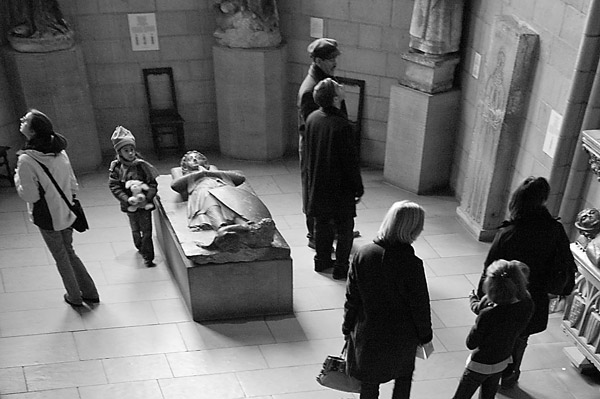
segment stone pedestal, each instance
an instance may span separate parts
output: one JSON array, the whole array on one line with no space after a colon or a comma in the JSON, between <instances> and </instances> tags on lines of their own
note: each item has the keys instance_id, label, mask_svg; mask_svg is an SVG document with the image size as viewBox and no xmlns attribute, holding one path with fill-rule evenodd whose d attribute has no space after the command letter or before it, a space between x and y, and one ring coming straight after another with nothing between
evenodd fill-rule
<instances>
[{"instance_id":1,"label":"stone pedestal","mask_svg":"<svg viewBox=\"0 0 600 399\"><path fill-rule=\"evenodd\" d=\"M171 175L162 175L157 178L158 184L158 195L155 201L157 208L154 219L157 238L166 259L167 264L177 283L194 320L198 322L212 320L260 316L292 313L292 261L289 247L280 233L276 231L271 247L249 249L236 252L220 252L203 248L197 244L211 242L214 235L213 231L191 232L187 226L187 203L182 201L180 195L169 188L172 180Z\"/></svg>"},{"instance_id":2,"label":"stone pedestal","mask_svg":"<svg viewBox=\"0 0 600 399\"><path fill-rule=\"evenodd\" d=\"M384 171L385 180L403 189L418 194L430 194L448 188L453 152L460 91L454 90L436 94L428 94L404 86L396 85L391 87Z\"/></svg>"},{"instance_id":3,"label":"stone pedestal","mask_svg":"<svg viewBox=\"0 0 600 399\"><path fill-rule=\"evenodd\" d=\"M284 115L286 92L285 66L286 62L286 47L282 45L275 48L266 48L248 49L213 46L214 68L217 103L220 152L229 157L240 159L266 161L282 157L286 147L286 134L284 134Z\"/></svg>"},{"instance_id":4,"label":"stone pedestal","mask_svg":"<svg viewBox=\"0 0 600 399\"><path fill-rule=\"evenodd\" d=\"M70 49L44 53L20 53L7 46L1 50L16 109L20 116L30 108L35 108L48 115L52 120L55 130L65 136L68 141L68 152L72 166L76 172L94 171L101 163L101 151L84 60L80 46L76 45Z\"/></svg>"},{"instance_id":5,"label":"stone pedestal","mask_svg":"<svg viewBox=\"0 0 600 399\"><path fill-rule=\"evenodd\" d=\"M485 64L482 71L482 80L477 102L477 108L463 192L461 198L461 204L457 211L460 219L476 238L482 241L491 241L499 225L504 218L508 196L507 187L510 180L513 163L513 154L517 154L530 88L538 39L538 35L524 24L520 23L511 16L501 16L496 18L493 29L493 33Z\"/></svg>"},{"instance_id":6,"label":"stone pedestal","mask_svg":"<svg viewBox=\"0 0 600 399\"><path fill-rule=\"evenodd\" d=\"M400 84L428 93L436 93L446 91L451 89L453 85L454 75L456 67L461 58L456 54L440 55L431 55L412 52L402 54L402 57L406 62L405 76L400 79Z\"/></svg>"}]
</instances>

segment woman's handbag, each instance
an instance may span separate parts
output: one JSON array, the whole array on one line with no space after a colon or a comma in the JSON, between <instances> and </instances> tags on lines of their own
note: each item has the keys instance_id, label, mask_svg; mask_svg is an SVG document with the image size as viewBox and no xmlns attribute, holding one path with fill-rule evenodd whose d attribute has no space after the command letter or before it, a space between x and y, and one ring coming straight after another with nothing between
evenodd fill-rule
<instances>
[{"instance_id":1,"label":"woman's handbag","mask_svg":"<svg viewBox=\"0 0 600 399\"><path fill-rule=\"evenodd\" d=\"M323 364L323 367L320 373L316 378L318 383L326 387L341 391L358 393L360 392L361 382L347 373L346 352L347 354L348 341L346 341L340 356L327 356Z\"/></svg>"},{"instance_id":2,"label":"woman's handbag","mask_svg":"<svg viewBox=\"0 0 600 399\"><path fill-rule=\"evenodd\" d=\"M79 232L83 232L89 229L88 222L81 204L77 198L73 198L73 203L69 202L64 193L46 166L40 162L36 160L48 176L61 196L68 206L71 211L75 214L76 218L71 227Z\"/></svg>"}]
</instances>

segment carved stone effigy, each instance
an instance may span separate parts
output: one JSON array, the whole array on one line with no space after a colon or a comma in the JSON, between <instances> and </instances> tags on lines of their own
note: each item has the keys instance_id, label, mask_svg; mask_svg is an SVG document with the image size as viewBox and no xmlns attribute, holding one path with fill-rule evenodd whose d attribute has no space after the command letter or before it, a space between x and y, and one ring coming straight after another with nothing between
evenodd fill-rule
<instances>
[{"instance_id":1,"label":"carved stone effigy","mask_svg":"<svg viewBox=\"0 0 600 399\"><path fill-rule=\"evenodd\" d=\"M539 36L527 26L519 22L513 16L501 16L496 18L487 60L483 68L484 83L478 96L477 112L473 131L466 178L458 214L469 230L481 241L491 241L498 226L504 217L505 201L505 190L510 174L510 166L519 142L528 93L534 67L533 62Z\"/></svg>"},{"instance_id":2,"label":"carved stone effigy","mask_svg":"<svg viewBox=\"0 0 600 399\"><path fill-rule=\"evenodd\" d=\"M169 267L177 282L183 297L195 321L237 318L292 313L292 261L290 255L290 249L282 235L275 228L272 234L272 242L267 246L238 245L232 250L211 245L217 237L217 232L213 230L192 231L188 226L187 202L182 199L181 195L171 189L172 175L162 175L157 178L158 184L158 193L155 203L158 211L154 219L158 239ZM241 188L253 192L248 183L242 183Z\"/></svg>"},{"instance_id":3,"label":"carved stone effigy","mask_svg":"<svg viewBox=\"0 0 600 399\"><path fill-rule=\"evenodd\" d=\"M275 0L216 0L215 4L217 28L214 35L220 45L236 48L255 48L274 47L280 44L282 40L279 25L279 17Z\"/></svg>"}]
</instances>

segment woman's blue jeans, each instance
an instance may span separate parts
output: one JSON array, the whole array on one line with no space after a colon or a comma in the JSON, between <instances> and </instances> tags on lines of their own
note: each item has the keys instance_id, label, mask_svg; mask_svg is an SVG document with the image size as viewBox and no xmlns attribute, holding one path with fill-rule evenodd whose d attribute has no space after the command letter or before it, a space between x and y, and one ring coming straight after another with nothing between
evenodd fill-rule
<instances>
[{"instance_id":1,"label":"woman's blue jeans","mask_svg":"<svg viewBox=\"0 0 600 399\"><path fill-rule=\"evenodd\" d=\"M73 228L68 228L60 231L56 231L40 229L41 234L56 263L57 268L61 277L70 301L77 303L82 302L82 296L89 299L95 299L99 297L96 287L92 278L87 271L84 265L80 259L76 254L72 245L72 240Z\"/></svg>"}]
</instances>

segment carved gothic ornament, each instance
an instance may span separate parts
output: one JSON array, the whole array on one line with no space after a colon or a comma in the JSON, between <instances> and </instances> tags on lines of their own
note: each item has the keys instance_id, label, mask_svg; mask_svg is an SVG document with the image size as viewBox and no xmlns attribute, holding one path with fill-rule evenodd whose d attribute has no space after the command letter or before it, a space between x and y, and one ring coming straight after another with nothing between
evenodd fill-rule
<instances>
[{"instance_id":1,"label":"carved gothic ornament","mask_svg":"<svg viewBox=\"0 0 600 399\"><path fill-rule=\"evenodd\" d=\"M582 137L582 145L584 149L589 155L589 162L590 168L600 182L600 130L584 130Z\"/></svg>"}]
</instances>

